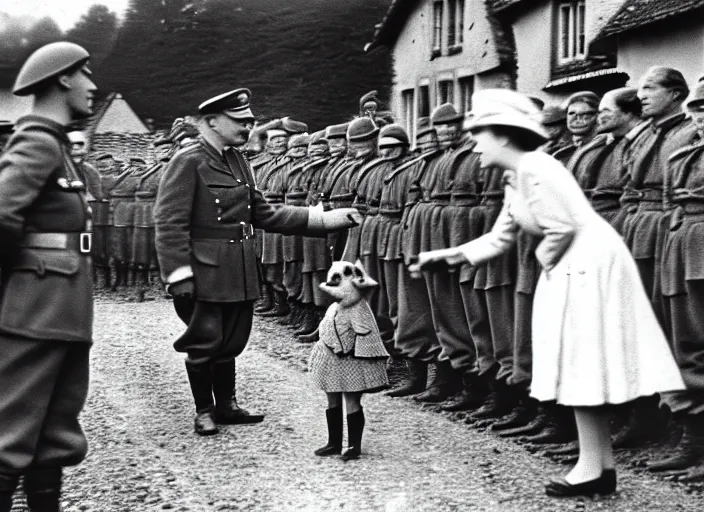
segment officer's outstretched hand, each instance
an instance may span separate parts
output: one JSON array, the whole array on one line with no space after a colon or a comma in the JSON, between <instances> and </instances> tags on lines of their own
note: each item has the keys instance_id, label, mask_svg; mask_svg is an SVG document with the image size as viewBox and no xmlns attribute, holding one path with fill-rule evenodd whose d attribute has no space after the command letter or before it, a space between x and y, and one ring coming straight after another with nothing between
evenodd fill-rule
<instances>
[{"instance_id":1,"label":"officer's outstretched hand","mask_svg":"<svg viewBox=\"0 0 704 512\"><path fill-rule=\"evenodd\" d=\"M449 267L457 266L468 262L463 252L456 248L449 248L432 251L422 252L418 255L417 260L409 266L408 270L412 278L417 279L422 277L422 271L436 271L449 270Z\"/></svg>"},{"instance_id":2,"label":"officer's outstretched hand","mask_svg":"<svg viewBox=\"0 0 704 512\"><path fill-rule=\"evenodd\" d=\"M326 230L331 230L331 231L349 228L360 225L362 221L362 214L355 208L341 208L323 212L323 223Z\"/></svg>"},{"instance_id":3,"label":"officer's outstretched hand","mask_svg":"<svg viewBox=\"0 0 704 512\"><path fill-rule=\"evenodd\" d=\"M168 291L174 298L180 297L178 298L192 297L195 291L193 279L186 279L186 280L178 282L169 286Z\"/></svg>"}]
</instances>

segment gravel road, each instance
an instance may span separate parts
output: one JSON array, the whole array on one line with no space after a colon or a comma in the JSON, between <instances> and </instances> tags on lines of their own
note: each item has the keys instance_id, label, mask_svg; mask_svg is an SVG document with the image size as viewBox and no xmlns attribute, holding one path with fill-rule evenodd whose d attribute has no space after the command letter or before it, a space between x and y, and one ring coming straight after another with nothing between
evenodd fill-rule
<instances>
[{"instance_id":1,"label":"gravel road","mask_svg":"<svg viewBox=\"0 0 704 512\"><path fill-rule=\"evenodd\" d=\"M161 299L139 304L101 299L97 303L91 391L82 419L90 444L90 452L82 466L68 470L63 501L66 511L209 511L213 510L484 511L521 512L540 511L704 511L704 493L627 470L620 471L620 492L605 499L554 500L543 495L543 483L547 476L565 471L565 467L527 452L517 444L471 428L444 415L424 410L411 400L374 395L364 398L367 425L364 435L362 459L345 463L336 458L316 458L311 452L326 442L324 394L310 387L303 365L310 347L297 344L286 329L274 323L256 319L250 346L238 360L238 395L242 406L267 415L263 424L223 427L220 435L202 439L192 432L193 408L182 359L170 346L182 328L169 302Z\"/></svg>"}]
</instances>

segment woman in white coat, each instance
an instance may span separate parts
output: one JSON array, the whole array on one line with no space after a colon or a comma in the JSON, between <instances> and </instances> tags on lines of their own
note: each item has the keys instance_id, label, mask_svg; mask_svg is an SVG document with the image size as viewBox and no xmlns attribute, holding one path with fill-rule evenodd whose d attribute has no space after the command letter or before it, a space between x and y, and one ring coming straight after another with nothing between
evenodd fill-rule
<instances>
[{"instance_id":1,"label":"woman in white coat","mask_svg":"<svg viewBox=\"0 0 704 512\"><path fill-rule=\"evenodd\" d=\"M478 265L510 249L520 229L543 237L535 252L542 269L535 296L533 315L533 375L530 395L541 401L554 401L574 408L581 452L576 466L565 476L552 478L546 486L547 494L553 496L609 494L616 490L616 475L611 444L608 404L622 404L643 396L684 388L680 374L645 292L634 261L618 233L593 210L571 173L551 156L535 150L548 138L534 117L539 113L528 98L510 90L483 90L474 95L471 128L483 166L499 166L505 169L505 197L502 211L490 233L458 247L421 253L416 264L409 268L412 274L441 263L456 265L467 263Z\"/></svg>"}]
</instances>

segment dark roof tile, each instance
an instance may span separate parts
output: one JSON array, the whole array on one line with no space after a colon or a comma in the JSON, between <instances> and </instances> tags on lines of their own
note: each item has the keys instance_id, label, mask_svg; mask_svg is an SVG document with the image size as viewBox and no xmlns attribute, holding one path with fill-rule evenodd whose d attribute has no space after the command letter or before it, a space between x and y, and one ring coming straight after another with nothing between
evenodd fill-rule
<instances>
[{"instance_id":1,"label":"dark roof tile","mask_svg":"<svg viewBox=\"0 0 704 512\"><path fill-rule=\"evenodd\" d=\"M704 0L626 0L622 6L603 28L595 40L601 39L638 28L654 22L682 14L704 7Z\"/></svg>"}]
</instances>

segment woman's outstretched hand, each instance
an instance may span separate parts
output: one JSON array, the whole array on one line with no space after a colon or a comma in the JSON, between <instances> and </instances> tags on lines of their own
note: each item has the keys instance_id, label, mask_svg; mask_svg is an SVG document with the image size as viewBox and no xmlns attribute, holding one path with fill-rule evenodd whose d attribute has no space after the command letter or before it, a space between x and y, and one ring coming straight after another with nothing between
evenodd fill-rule
<instances>
[{"instance_id":1,"label":"woman's outstretched hand","mask_svg":"<svg viewBox=\"0 0 704 512\"><path fill-rule=\"evenodd\" d=\"M450 248L432 251L423 252L418 255L417 261L409 266L409 272L412 278L417 279L422 277L422 271L427 270L446 270L450 267L457 266L468 262L463 253L456 248Z\"/></svg>"}]
</instances>

